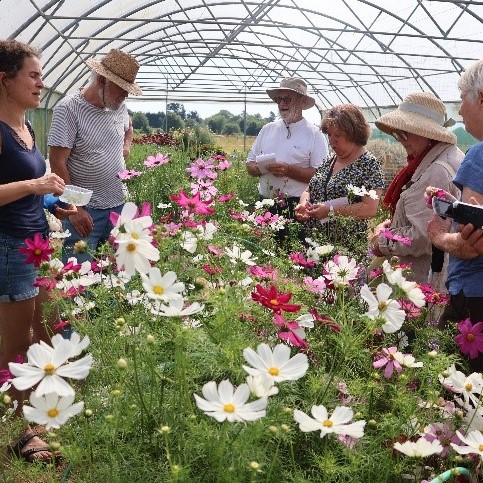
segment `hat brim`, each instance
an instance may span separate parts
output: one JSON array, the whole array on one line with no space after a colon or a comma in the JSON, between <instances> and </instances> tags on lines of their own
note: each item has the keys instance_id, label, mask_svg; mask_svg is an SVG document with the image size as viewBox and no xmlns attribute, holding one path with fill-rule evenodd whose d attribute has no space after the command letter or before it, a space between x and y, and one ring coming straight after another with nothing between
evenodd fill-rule
<instances>
[{"instance_id":1,"label":"hat brim","mask_svg":"<svg viewBox=\"0 0 483 483\"><path fill-rule=\"evenodd\" d=\"M275 97L276 97L283 91L291 91L296 93L300 95L304 98L304 104L302 107L303 110L309 109L315 105L315 99L310 96L301 94L301 93L294 89L283 87L285 88L281 88L267 89L266 91L269 97L274 101L275 101Z\"/></svg>"},{"instance_id":2,"label":"hat brim","mask_svg":"<svg viewBox=\"0 0 483 483\"><path fill-rule=\"evenodd\" d=\"M91 69L110 80L129 93L133 95L138 96L142 95L142 91L140 87L135 83L130 83L123 79L104 67L104 65L99 61L95 59L89 59L85 62Z\"/></svg>"},{"instance_id":3,"label":"hat brim","mask_svg":"<svg viewBox=\"0 0 483 483\"><path fill-rule=\"evenodd\" d=\"M456 144L457 139L456 135L451 132L434 120L418 113L409 112L398 109L389 113L385 114L375 121L377 128L387 134L391 135L396 131L403 131L418 135L429 139L452 144Z\"/></svg>"}]
</instances>

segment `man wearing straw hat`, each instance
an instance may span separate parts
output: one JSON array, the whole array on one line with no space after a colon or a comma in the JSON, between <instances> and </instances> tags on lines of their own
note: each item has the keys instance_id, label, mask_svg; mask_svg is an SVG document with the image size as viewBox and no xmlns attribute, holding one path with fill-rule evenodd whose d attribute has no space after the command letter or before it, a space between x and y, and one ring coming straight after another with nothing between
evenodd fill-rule
<instances>
[{"instance_id":1,"label":"man wearing straw hat","mask_svg":"<svg viewBox=\"0 0 483 483\"><path fill-rule=\"evenodd\" d=\"M112 226L108 220L111 210L120 213L126 196L125 187L117 174L125 168L125 159L129 154L133 133L131 122L124 102L129 94L141 95L142 91L134 81L140 66L134 57L118 49L113 49L100 60L90 59L86 62L92 71L90 82L87 86L61 100L54 109L48 142L50 148L49 159L53 171L64 179L65 183L92 190L92 196L87 206L79 207L77 213L64 222L64 228L72 234L64 241L63 254L64 262L73 255L80 263L91 258L98 245L107 240ZM82 253L79 249L79 241L84 241L88 249ZM74 244L77 248L75 255Z\"/></svg>"},{"instance_id":2,"label":"man wearing straw hat","mask_svg":"<svg viewBox=\"0 0 483 483\"><path fill-rule=\"evenodd\" d=\"M325 138L318 127L308 122L303 116L303 110L309 109L315 105L315 99L307 94L307 86L303 79L292 77L282 79L279 88L267 89L267 95L278 105L280 120L268 124L263 127L253 145L246 162L247 171L252 176L259 177L259 193L262 198L276 200L274 210L294 220L294 209L317 168L327 156L328 150Z\"/></svg>"}]
</instances>

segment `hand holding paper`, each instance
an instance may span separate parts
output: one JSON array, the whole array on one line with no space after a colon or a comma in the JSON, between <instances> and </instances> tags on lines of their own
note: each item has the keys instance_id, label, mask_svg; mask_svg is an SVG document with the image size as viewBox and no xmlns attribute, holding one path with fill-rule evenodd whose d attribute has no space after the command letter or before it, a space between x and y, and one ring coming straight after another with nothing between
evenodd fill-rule
<instances>
[{"instance_id":1,"label":"hand holding paper","mask_svg":"<svg viewBox=\"0 0 483 483\"><path fill-rule=\"evenodd\" d=\"M272 163L276 162L276 155L275 153L272 153L268 154L263 154L256 156L256 160L257 166L261 173L264 174L268 173L268 171L267 166Z\"/></svg>"}]
</instances>

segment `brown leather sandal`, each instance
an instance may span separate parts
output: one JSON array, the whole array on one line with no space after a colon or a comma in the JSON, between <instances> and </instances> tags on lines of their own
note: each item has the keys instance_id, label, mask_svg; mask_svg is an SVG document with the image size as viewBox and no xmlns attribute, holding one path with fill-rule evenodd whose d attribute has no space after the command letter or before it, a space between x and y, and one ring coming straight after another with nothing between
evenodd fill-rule
<instances>
[{"instance_id":1,"label":"brown leather sandal","mask_svg":"<svg viewBox=\"0 0 483 483\"><path fill-rule=\"evenodd\" d=\"M49 462L53 460L53 455L51 450L49 446L45 446L35 447L29 449L25 451L21 451L31 439L37 436L37 434L33 432L28 432L17 441L17 443L11 446L11 451L18 457L23 459L28 462ZM32 458L32 456L40 452L47 452L51 454L51 457L47 459L42 459Z\"/></svg>"}]
</instances>

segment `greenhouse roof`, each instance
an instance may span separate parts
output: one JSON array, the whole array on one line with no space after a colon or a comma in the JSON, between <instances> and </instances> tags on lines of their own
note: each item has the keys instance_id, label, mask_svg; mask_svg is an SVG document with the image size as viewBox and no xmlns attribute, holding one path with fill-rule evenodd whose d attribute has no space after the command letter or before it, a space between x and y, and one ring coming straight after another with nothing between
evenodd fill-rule
<instances>
[{"instance_id":1,"label":"greenhouse roof","mask_svg":"<svg viewBox=\"0 0 483 483\"><path fill-rule=\"evenodd\" d=\"M86 83L89 75L86 58L105 55L111 48L119 48L133 54L141 65L137 79L144 92L143 100L178 102L234 102L269 103L265 90L278 85L282 77L295 75L304 78L322 109L343 102L352 102L364 107L396 105L408 92L430 90L446 101L458 101L457 79L464 69L481 56L483 1L417 0L380 0L376 2L363 0L164 0L1 0L2 20L0 27L1 36L29 42L43 50L44 82L51 90L44 93L44 106L51 107L58 98L52 91L62 95Z\"/></svg>"}]
</instances>

